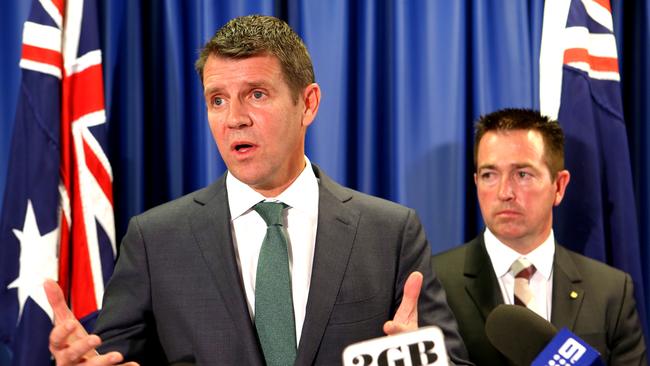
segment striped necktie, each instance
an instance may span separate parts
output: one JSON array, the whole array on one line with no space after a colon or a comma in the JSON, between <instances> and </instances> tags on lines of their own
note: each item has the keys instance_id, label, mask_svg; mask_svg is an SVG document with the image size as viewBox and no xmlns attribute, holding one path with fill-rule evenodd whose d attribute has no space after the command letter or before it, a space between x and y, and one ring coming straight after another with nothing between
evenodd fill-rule
<instances>
[{"instance_id":1,"label":"striped necktie","mask_svg":"<svg viewBox=\"0 0 650 366\"><path fill-rule=\"evenodd\" d=\"M531 277L532 277L536 270L534 266L525 257L521 257L513 262L510 270L515 278L514 295L514 304L529 307L534 302L534 294L529 285Z\"/></svg>"}]
</instances>

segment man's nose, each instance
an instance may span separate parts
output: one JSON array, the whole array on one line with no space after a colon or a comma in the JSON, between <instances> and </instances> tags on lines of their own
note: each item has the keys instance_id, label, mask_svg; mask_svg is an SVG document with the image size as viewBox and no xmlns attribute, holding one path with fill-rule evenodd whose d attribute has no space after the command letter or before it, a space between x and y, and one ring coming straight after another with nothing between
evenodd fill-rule
<instances>
[{"instance_id":1,"label":"man's nose","mask_svg":"<svg viewBox=\"0 0 650 366\"><path fill-rule=\"evenodd\" d=\"M244 104L237 100L232 100L229 105L228 113L226 122L228 127L235 129L250 126L252 123L246 107Z\"/></svg>"},{"instance_id":2,"label":"man's nose","mask_svg":"<svg viewBox=\"0 0 650 366\"><path fill-rule=\"evenodd\" d=\"M497 194L499 199L505 201L513 199L514 197L513 183L510 176L504 175L500 180Z\"/></svg>"}]
</instances>

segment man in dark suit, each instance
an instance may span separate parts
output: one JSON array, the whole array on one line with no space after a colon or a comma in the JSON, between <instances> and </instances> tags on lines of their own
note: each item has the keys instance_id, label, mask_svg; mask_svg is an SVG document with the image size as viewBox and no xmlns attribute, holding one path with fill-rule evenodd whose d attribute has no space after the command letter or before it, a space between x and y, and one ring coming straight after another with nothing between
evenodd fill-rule
<instances>
[{"instance_id":1,"label":"man in dark suit","mask_svg":"<svg viewBox=\"0 0 650 366\"><path fill-rule=\"evenodd\" d=\"M320 87L315 83L311 61L302 41L285 23L273 17L249 16L231 20L206 44L196 64L204 89L210 129L229 171L213 185L133 217L124 238L115 271L105 293L103 309L96 323L96 335L86 335L71 315L55 282L44 285L55 314L56 325L50 337L50 348L59 365L77 364L92 358L93 365L113 365L125 360L154 365L183 362L207 365L340 365L344 347L354 342L434 324L442 328L451 360L463 364L466 353L441 287L430 267L429 245L414 210L337 185L303 155L306 130L316 116L320 100ZM278 248L278 240L285 257L274 257L271 267L263 256ZM269 283L267 276L275 278L271 295L259 292ZM271 220L265 212L270 207L281 215ZM273 314L262 321L259 315L272 306ZM280 282L289 274L288 284ZM276 321L287 316L288 323Z\"/></svg>"},{"instance_id":2,"label":"man in dark suit","mask_svg":"<svg viewBox=\"0 0 650 366\"><path fill-rule=\"evenodd\" d=\"M555 242L552 229L552 209L561 202L570 177L569 172L564 169L564 135L558 123L531 110L506 109L481 117L477 123L474 149L475 171L474 176L481 212L486 225L485 232L468 243L433 257L433 265L446 292L448 301L456 317L471 360L478 365L501 365L509 362L489 342L484 330L486 316L499 304L517 304L528 307L559 328L566 327L596 348L607 363L613 365L646 365L646 350L633 295L633 284L628 274L563 248ZM523 262L524 271L510 270Z\"/></svg>"}]
</instances>

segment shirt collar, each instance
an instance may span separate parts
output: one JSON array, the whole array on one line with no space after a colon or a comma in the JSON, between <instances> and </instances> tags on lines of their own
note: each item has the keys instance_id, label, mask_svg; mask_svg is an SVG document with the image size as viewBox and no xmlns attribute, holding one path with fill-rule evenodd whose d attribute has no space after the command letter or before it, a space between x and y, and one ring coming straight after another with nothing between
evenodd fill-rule
<instances>
[{"instance_id":1,"label":"shirt collar","mask_svg":"<svg viewBox=\"0 0 650 366\"><path fill-rule=\"evenodd\" d=\"M484 240L488 254L492 263L496 276L499 278L508 273L513 262L522 255L501 242L487 227L484 233ZM529 260L535 267L537 271L547 280L551 277L555 247L555 243L553 229L550 234L542 244L529 253L523 256Z\"/></svg>"},{"instance_id":2,"label":"shirt collar","mask_svg":"<svg viewBox=\"0 0 650 366\"><path fill-rule=\"evenodd\" d=\"M292 184L276 197L265 197L238 179L228 171L226 178L226 185L231 217L233 220L246 213L256 204L262 201L280 201L311 216L318 211L318 182L309 160L305 155L305 167L301 173Z\"/></svg>"}]
</instances>

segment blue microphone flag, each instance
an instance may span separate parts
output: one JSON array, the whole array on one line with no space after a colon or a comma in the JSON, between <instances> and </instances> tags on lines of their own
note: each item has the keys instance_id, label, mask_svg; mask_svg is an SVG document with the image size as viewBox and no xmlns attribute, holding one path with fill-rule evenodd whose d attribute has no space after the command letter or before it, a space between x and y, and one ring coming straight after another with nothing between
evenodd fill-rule
<instances>
[{"instance_id":1,"label":"blue microphone flag","mask_svg":"<svg viewBox=\"0 0 650 366\"><path fill-rule=\"evenodd\" d=\"M591 346L567 329L563 327L535 359L531 366L598 366L603 364L600 358L600 354Z\"/></svg>"}]
</instances>

